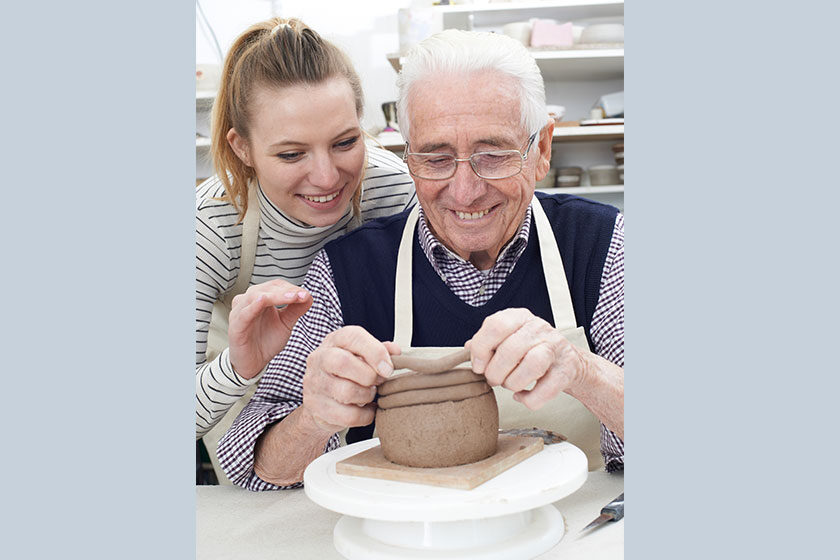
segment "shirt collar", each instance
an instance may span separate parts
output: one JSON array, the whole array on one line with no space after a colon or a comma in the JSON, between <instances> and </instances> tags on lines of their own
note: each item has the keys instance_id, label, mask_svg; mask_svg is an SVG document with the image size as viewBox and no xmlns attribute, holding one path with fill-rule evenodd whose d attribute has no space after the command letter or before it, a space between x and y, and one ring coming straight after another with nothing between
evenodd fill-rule
<instances>
[{"instance_id":1,"label":"shirt collar","mask_svg":"<svg viewBox=\"0 0 840 560\"><path fill-rule=\"evenodd\" d=\"M418 225L418 236L421 247L428 260L439 275L443 275L443 262L455 260L462 264L472 266L469 262L463 259L443 245L434 235L429 227L421 205L419 212ZM501 250L496 260L496 265L503 259L512 256L515 260L521 255L527 245L529 237L531 220L531 209L530 205L526 208L526 213L517 233Z\"/></svg>"}]
</instances>

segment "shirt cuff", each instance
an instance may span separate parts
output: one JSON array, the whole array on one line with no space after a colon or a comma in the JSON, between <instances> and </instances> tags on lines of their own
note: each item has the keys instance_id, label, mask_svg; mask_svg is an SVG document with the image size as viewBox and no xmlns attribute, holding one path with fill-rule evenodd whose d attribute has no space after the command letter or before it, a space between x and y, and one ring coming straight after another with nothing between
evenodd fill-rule
<instances>
[{"instance_id":1,"label":"shirt cuff","mask_svg":"<svg viewBox=\"0 0 840 560\"><path fill-rule=\"evenodd\" d=\"M256 376L250 379L246 379L239 375L234 369L230 361L229 348L225 348L219 356L219 359L224 368L231 373L240 386L244 386L247 387L256 384L260 379L268 367L268 363Z\"/></svg>"},{"instance_id":2,"label":"shirt cuff","mask_svg":"<svg viewBox=\"0 0 840 560\"><path fill-rule=\"evenodd\" d=\"M281 486L262 480L252 469L252 475L245 488L252 491L277 490L281 490L299 488L303 486L303 481L289 485ZM326 453L340 446L340 441L338 433L331 436L326 445L323 453Z\"/></svg>"},{"instance_id":3,"label":"shirt cuff","mask_svg":"<svg viewBox=\"0 0 840 560\"><path fill-rule=\"evenodd\" d=\"M601 451L604 459L607 472L614 472L623 470L624 466L624 442L614 433L601 424Z\"/></svg>"},{"instance_id":4,"label":"shirt cuff","mask_svg":"<svg viewBox=\"0 0 840 560\"><path fill-rule=\"evenodd\" d=\"M273 490L301 487L301 483L284 486L275 485L259 478L254 470L255 446L258 438L265 432L268 427L282 420L297 408L301 404L292 402L270 403L252 400L245 408L219 443L218 454L220 464L227 477L235 484L252 491ZM330 451L338 447L340 442L338 434L333 434L327 442L324 452Z\"/></svg>"}]
</instances>

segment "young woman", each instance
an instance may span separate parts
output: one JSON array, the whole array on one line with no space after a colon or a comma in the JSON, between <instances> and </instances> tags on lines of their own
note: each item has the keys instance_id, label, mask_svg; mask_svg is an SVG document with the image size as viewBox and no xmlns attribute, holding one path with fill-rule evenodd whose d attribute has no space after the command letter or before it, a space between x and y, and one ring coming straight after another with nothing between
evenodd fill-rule
<instances>
[{"instance_id":1,"label":"young woman","mask_svg":"<svg viewBox=\"0 0 840 560\"><path fill-rule=\"evenodd\" d=\"M224 63L222 82L213 108L212 143L216 175L197 186L196 257L196 437L203 437L254 384L265 365L283 348L296 321L311 305L310 295L299 287L313 258L324 244L368 219L398 213L415 203L414 186L401 159L386 151L366 144L360 124L363 102L360 81L347 56L299 20L275 18L250 27L234 42ZM211 457L215 456L215 442L205 440ZM281 325L282 337L276 334L276 325Z\"/></svg>"}]
</instances>

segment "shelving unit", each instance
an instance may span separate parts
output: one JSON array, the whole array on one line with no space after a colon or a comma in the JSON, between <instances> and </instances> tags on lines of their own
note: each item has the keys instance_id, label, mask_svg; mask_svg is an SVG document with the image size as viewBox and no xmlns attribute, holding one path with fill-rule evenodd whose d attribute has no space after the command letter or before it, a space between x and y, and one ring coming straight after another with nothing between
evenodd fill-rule
<instances>
[{"instance_id":1,"label":"shelving unit","mask_svg":"<svg viewBox=\"0 0 840 560\"><path fill-rule=\"evenodd\" d=\"M604 45L579 45L566 49L530 49L545 81L547 103L566 106L566 119L572 121L589 119L589 110L601 95L624 90L624 44ZM584 26L599 23L624 23L624 0L556 0L542 1L455 5L434 7L441 15L444 28L501 32L506 23L542 18ZM611 147L612 143L624 141L624 125L599 125L595 126L557 126L554 131L553 167L573 166L587 167L615 162ZM581 187L540 190L547 192L573 193L618 206L623 211L624 185L589 187L586 173ZM405 145L398 134L391 133L380 140L385 147L400 153ZM397 54L387 54L387 58L395 71L399 71L403 59Z\"/></svg>"},{"instance_id":2,"label":"shelving unit","mask_svg":"<svg viewBox=\"0 0 840 560\"><path fill-rule=\"evenodd\" d=\"M511 21L507 13L514 13L531 17L547 17L546 12L558 14L564 19L573 20L623 16L624 10L624 0L555 0L549 1L515 2L484 4L462 4L436 7L444 14L480 15L487 22L504 23Z\"/></svg>"},{"instance_id":3,"label":"shelving unit","mask_svg":"<svg viewBox=\"0 0 840 560\"><path fill-rule=\"evenodd\" d=\"M532 53L543 75L547 77L560 76L570 80L591 79L623 79L624 48L616 48L600 49L595 49L533 50ZM395 71L399 72L404 58L397 53L386 54L388 60Z\"/></svg>"}]
</instances>

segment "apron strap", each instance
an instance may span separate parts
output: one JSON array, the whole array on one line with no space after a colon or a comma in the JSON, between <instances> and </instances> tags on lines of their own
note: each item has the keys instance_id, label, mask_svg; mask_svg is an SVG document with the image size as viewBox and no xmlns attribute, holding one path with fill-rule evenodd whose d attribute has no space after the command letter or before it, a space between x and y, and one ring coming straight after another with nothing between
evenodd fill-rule
<instances>
[{"instance_id":1,"label":"apron strap","mask_svg":"<svg viewBox=\"0 0 840 560\"><path fill-rule=\"evenodd\" d=\"M534 196L531 206L532 214L537 232L544 273L555 327L562 332L576 330L577 324L563 264L555 238L547 217L538 199ZM410 347L413 331L412 278L412 244L419 215L419 204L409 214L403 231L398 253L395 283L395 302L394 341L404 350Z\"/></svg>"},{"instance_id":2,"label":"apron strap","mask_svg":"<svg viewBox=\"0 0 840 560\"><path fill-rule=\"evenodd\" d=\"M240 256L240 266L238 275L234 285L221 299L228 308L232 308L232 301L235 296L244 293L249 286L253 271L259 234L259 203L256 180L249 183L247 198L248 206L242 224L242 232Z\"/></svg>"},{"instance_id":3,"label":"apron strap","mask_svg":"<svg viewBox=\"0 0 840 560\"><path fill-rule=\"evenodd\" d=\"M556 329L563 331L575 329L577 325L564 267L551 226L539 200L534 196L531 205L532 215L536 226L546 285Z\"/></svg>"},{"instance_id":4,"label":"apron strap","mask_svg":"<svg viewBox=\"0 0 840 560\"><path fill-rule=\"evenodd\" d=\"M420 205L416 204L409 214L403 231L398 253L395 282L395 302L394 340L404 352L410 347L413 333L412 278L412 246L413 238L419 216Z\"/></svg>"}]
</instances>

